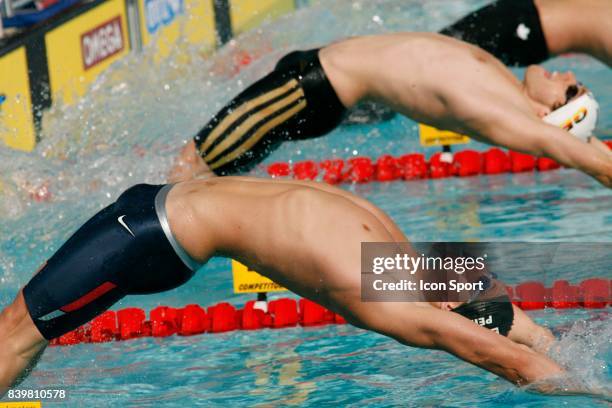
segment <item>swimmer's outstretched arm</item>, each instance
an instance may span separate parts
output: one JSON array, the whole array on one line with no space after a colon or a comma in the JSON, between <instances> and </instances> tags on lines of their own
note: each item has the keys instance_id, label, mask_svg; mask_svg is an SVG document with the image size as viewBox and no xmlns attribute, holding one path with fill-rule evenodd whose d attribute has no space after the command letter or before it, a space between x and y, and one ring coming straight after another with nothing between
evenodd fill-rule
<instances>
[{"instance_id":1,"label":"swimmer's outstretched arm","mask_svg":"<svg viewBox=\"0 0 612 408\"><path fill-rule=\"evenodd\" d=\"M357 325L391 337L404 344L417 347L444 350L463 360L489 371L519 386L525 386L526 390L540 393L556 395L587 395L601 397L610 400L610 390L595 388L569 373L548 357L508 338L475 324L459 315L432 308L408 307L401 303L367 303L367 312L362 311L361 316L365 317Z\"/></svg>"},{"instance_id":2,"label":"swimmer's outstretched arm","mask_svg":"<svg viewBox=\"0 0 612 408\"><path fill-rule=\"evenodd\" d=\"M565 166L580 170L590 175L608 188L612 188L612 155L608 154L593 144L581 140L564 130L545 123L536 117L532 117L522 112L510 108L495 116L487 125L480 129L480 139L490 143L506 147L521 152L553 159Z\"/></svg>"},{"instance_id":3,"label":"swimmer's outstretched arm","mask_svg":"<svg viewBox=\"0 0 612 408\"><path fill-rule=\"evenodd\" d=\"M598 397L602 397L608 400L612 397L609 389L595 387L583 381L580 374L565 372L558 375L542 379L525 387L527 391L535 391L539 393L544 393L558 395L586 395ZM519 308L513 305L514 313L514 319L511 331L509 332L508 338L513 341L525 345L529 347L538 353L547 354L556 339L550 330L537 324L524 312Z\"/></svg>"},{"instance_id":4,"label":"swimmer's outstretched arm","mask_svg":"<svg viewBox=\"0 0 612 408\"><path fill-rule=\"evenodd\" d=\"M514 315L514 319L508 338L513 341L527 346L540 353L546 353L555 338L549 329L546 328L537 324L524 312L513 304Z\"/></svg>"},{"instance_id":5,"label":"swimmer's outstretched arm","mask_svg":"<svg viewBox=\"0 0 612 408\"><path fill-rule=\"evenodd\" d=\"M367 303L361 309L359 326L375 331L393 338L402 343L411 346L443 350L495 374L517 385L525 385L564 373L562 368L549 358L490 330L479 326L459 315L428 307L419 307L402 303Z\"/></svg>"}]
</instances>

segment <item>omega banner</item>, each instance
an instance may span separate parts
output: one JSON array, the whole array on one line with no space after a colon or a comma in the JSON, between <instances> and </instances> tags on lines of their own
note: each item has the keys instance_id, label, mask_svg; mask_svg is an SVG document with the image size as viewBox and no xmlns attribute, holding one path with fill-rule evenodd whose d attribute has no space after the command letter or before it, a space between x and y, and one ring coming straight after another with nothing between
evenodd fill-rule
<instances>
[{"instance_id":1,"label":"omega banner","mask_svg":"<svg viewBox=\"0 0 612 408\"><path fill-rule=\"evenodd\" d=\"M66 104L72 104L80 97L84 95L91 84L101 73L113 63L129 52L129 45L125 4L122 0L110 0L100 4L81 14L62 25L48 32L45 36L49 72L50 88L53 99L60 99Z\"/></svg>"},{"instance_id":2,"label":"omega banner","mask_svg":"<svg viewBox=\"0 0 612 408\"><path fill-rule=\"evenodd\" d=\"M125 46L121 22L121 18L119 15L86 32L81 35L81 51L84 70L88 70L95 65L100 63L123 50Z\"/></svg>"}]
</instances>

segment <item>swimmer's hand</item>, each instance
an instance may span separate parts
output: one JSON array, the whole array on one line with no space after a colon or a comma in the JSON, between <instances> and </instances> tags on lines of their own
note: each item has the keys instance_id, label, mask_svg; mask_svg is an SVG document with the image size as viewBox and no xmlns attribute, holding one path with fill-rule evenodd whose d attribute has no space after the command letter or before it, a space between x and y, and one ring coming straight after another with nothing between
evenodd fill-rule
<instances>
[{"instance_id":1,"label":"swimmer's hand","mask_svg":"<svg viewBox=\"0 0 612 408\"><path fill-rule=\"evenodd\" d=\"M173 183L184 181L196 178L201 179L205 179L215 176L215 175L199 155L196 148L193 140L190 140L184 147L176 159L172 168L168 175L168 182Z\"/></svg>"},{"instance_id":2,"label":"swimmer's hand","mask_svg":"<svg viewBox=\"0 0 612 408\"><path fill-rule=\"evenodd\" d=\"M612 176L598 175L593 177L600 183L608 188L612 189Z\"/></svg>"},{"instance_id":3,"label":"swimmer's hand","mask_svg":"<svg viewBox=\"0 0 612 408\"><path fill-rule=\"evenodd\" d=\"M590 384L585 379L577 377L568 373L539 380L522 387L525 390L529 392L554 395L588 395L608 401L612 401L612 388L599 385Z\"/></svg>"},{"instance_id":4,"label":"swimmer's hand","mask_svg":"<svg viewBox=\"0 0 612 408\"><path fill-rule=\"evenodd\" d=\"M588 140L588 144L600 152L607 156L609 162L612 163L612 151L607 145L594 136L591 136ZM612 188L612 174L598 174L593 176L595 179L608 188ZM612 167L612 164L611 165L608 167Z\"/></svg>"},{"instance_id":5,"label":"swimmer's hand","mask_svg":"<svg viewBox=\"0 0 612 408\"><path fill-rule=\"evenodd\" d=\"M596 137L592 136L588 138L588 143L605 154L609 156L608 157L612 158L612 148L608 147L608 145L607 145Z\"/></svg>"}]
</instances>

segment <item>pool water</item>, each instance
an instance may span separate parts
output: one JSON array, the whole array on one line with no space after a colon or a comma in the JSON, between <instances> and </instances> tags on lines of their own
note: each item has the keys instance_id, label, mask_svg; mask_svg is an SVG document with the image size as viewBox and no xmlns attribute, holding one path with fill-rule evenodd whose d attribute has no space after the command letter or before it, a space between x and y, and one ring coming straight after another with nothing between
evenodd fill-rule
<instances>
[{"instance_id":1,"label":"pool water","mask_svg":"<svg viewBox=\"0 0 612 408\"><path fill-rule=\"evenodd\" d=\"M168 60L154 63L155 45L116 64L76 106L57 105L44 117L43 140L32 155L0 148L0 306L7 305L33 272L77 227L133 183L161 183L182 142L188 139L230 98L269 69L286 50L305 48L354 34L404 30L437 30L485 1L341 1L309 7L240 37L211 57L194 48L179 45ZM345 325L155 339L149 338L117 343L50 348L34 372L20 388L64 388L69 393L69 406L259 406L341 404L377 406L608 406L606 402L588 397L547 397L526 392L445 353L404 347L384 337ZM412 241L511 241L612 242L612 194L588 177L570 169L550 172L342 186L367 198L388 212ZM612 328L609 310L546 310L530 313L538 322L553 328L561 339L554 357L596 385L609 385L612 378ZM376 157L385 153L432 152L419 146L415 122L399 117L373 125L344 125L325 138L284 145L269 157L268 162L366 155ZM224 300L240 306L252 296L233 295L229 261L215 258L185 286L159 295L126 298L113 309L136 305L148 310L158 305L181 306L192 302L207 306ZM602 113L596 134L612 138L612 71L589 57L575 56L548 61L549 69L571 69L599 98ZM33 201L23 185L26 180L36 188L46 183L51 194L48 202ZM253 63L237 72L233 57L243 51L257 57ZM577 281L594 275L587 264L560 278ZM531 277L530 271L517 271L508 281L516 284ZM486 149L484 145L472 142L469 148ZM253 174L264 175L263 165Z\"/></svg>"}]
</instances>

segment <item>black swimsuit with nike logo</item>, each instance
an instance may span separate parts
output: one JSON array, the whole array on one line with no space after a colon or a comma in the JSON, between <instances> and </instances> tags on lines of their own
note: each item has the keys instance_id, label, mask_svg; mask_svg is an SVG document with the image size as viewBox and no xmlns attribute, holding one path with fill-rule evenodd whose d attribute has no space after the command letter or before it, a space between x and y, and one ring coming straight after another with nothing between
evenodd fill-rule
<instances>
[{"instance_id":1,"label":"black swimsuit with nike logo","mask_svg":"<svg viewBox=\"0 0 612 408\"><path fill-rule=\"evenodd\" d=\"M143 294L160 292L175 288L188 281L194 273L177 254L162 227L155 204L157 194L165 187L140 184L125 191L114 203L102 210L82 226L48 261L24 288L23 293L29 312L37 328L46 339L52 339L76 328L98 315L128 294Z\"/></svg>"}]
</instances>

